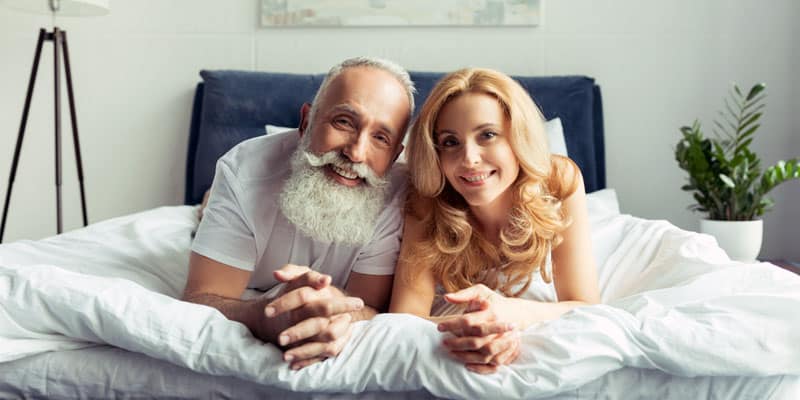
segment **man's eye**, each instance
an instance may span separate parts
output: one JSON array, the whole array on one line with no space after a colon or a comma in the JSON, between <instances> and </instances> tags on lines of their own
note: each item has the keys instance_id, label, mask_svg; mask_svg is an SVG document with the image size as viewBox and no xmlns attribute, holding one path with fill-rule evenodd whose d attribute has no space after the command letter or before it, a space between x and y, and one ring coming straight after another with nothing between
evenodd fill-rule
<instances>
[{"instance_id":1,"label":"man's eye","mask_svg":"<svg viewBox=\"0 0 800 400\"><path fill-rule=\"evenodd\" d=\"M382 134L377 134L373 136L381 142L387 145L391 144L391 141L386 135Z\"/></svg>"},{"instance_id":2,"label":"man's eye","mask_svg":"<svg viewBox=\"0 0 800 400\"><path fill-rule=\"evenodd\" d=\"M352 127L352 124L350 120L346 118L336 118L335 120L334 118L334 123L340 126L347 127Z\"/></svg>"}]
</instances>

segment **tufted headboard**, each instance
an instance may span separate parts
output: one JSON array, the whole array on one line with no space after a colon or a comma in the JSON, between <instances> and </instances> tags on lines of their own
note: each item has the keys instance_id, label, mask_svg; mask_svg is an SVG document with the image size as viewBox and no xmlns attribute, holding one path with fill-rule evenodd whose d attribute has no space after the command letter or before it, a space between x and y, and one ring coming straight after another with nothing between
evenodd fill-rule
<instances>
[{"instance_id":1,"label":"tufted headboard","mask_svg":"<svg viewBox=\"0 0 800 400\"><path fill-rule=\"evenodd\" d=\"M294 127L298 125L301 104L311 101L324 76L323 74L293 74L220 70L216 71L204 70L200 74L203 79L197 86L194 98L187 159L185 204L198 204L211 184L217 159L239 142L265 133L265 124ZM563 125L568 153L582 170L587 193L605 188L604 131L600 90L592 78L581 76L557 77L514 77L531 95L548 120L560 116ZM417 88L416 101L418 110L436 82L442 77L444 73L410 72Z\"/></svg>"}]
</instances>

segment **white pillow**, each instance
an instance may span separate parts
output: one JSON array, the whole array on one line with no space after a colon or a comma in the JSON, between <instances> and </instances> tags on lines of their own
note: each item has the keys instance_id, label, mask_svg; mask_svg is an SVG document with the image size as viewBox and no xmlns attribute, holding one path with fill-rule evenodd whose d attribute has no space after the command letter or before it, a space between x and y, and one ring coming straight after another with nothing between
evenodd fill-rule
<instances>
[{"instance_id":1,"label":"white pillow","mask_svg":"<svg viewBox=\"0 0 800 400\"><path fill-rule=\"evenodd\" d=\"M608 188L589 193L586 195L588 212L591 217L599 217L615 215L620 215L620 209L616 193L614 189Z\"/></svg>"},{"instance_id":2,"label":"white pillow","mask_svg":"<svg viewBox=\"0 0 800 400\"><path fill-rule=\"evenodd\" d=\"M568 156L562 123L559 117L545 122L545 130L547 137L549 147L551 154L555 154L564 156Z\"/></svg>"},{"instance_id":3,"label":"white pillow","mask_svg":"<svg viewBox=\"0 0 800 400\"><path fill-rule=\"evenodd\" d=\"M267 124L265 127L265 131L267 135L269 135L284 132L295 129L293 128L278 126Z\"/></svg>"},{"instance_id":4,"label":"white pillow","mask_svg":"<svg viewBox=\"0 0 800 400\"><path fill-rule=\"evenodd\" d=\"M568 156L564 135L563 128L560 118L556 118L546 121L544 125L549 147L551 153L564 156ZM283 132L294 129L295 128L284 127L267 124L265 130L267 135ZM406 162L405 153L404 151L397 160L401 162ZM404 141L406 144L407 136Z\"/></svg>"}]
</instances>

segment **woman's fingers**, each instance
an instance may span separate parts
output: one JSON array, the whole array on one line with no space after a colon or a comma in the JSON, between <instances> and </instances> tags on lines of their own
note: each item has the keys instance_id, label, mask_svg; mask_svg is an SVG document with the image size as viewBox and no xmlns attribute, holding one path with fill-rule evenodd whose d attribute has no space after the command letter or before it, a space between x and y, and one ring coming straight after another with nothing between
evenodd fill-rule
<instances>
[{"instance_id":1,"label":"woman's fingers","mask_svg":"<svg viewBox=\"0 0 800 400\"><path fill-rule=\"evenodd\" d=\"M481 374L491 374L497 372L499 367L497 365L485 364L466 364L466 367L469 371Z\"/></svg>"},{"instance_id":2,"label":"woman's fingers","mask_svg":"<svg viewBox=\"0 0 800 400\"><path fill-rule=\"evenodd\" d=\"M519 340L506 335L511 329L506 326L500 326L492 332L485 335L469 336L457 336L445 338L442 343L450 350L471 351L475 351L480 350L486 353L495 354L502 352L513 343Z\"/></svg>"},{"instance_id":3,"label":"woman's fingers","mask_svg":"<svg viewBox=\"0 0 800 400\"><path fill-rule=\"evenodd\" d=\"M465 331L466 330L483 323L491 321L490 316L487 312L478 312L476 313L470 313L461 315L461 316L443 321L438 324L437 329L442 332L449 332L459 336L463 336Z\"/></svg>"},{"instance_id":4,"label":"woman's fingers","mask_svg":"<svg viewBox=\"0 0 800 400\"><path fill-rule=\"evenodd\" d=\"M467 363L502 364L505 360L509 358L517 346L517 342L512 339L500 337L489 340L486 338L470 338L474 340L464 340L460 342L462 348L458 349L450 346L447 346L451 353L459 360Z\"/></svg>"},{"instance_id":5,"label":"woman's fingers","mask_svg":"<svg viewBox=\"0 0 800 400\"><path fill-rule=\"evenodd\" d=\"M515 360L519 354L520 344L520 336L518 331L505 334L499 339L487 346L490 353L495 355L491 363L497 365L504 365L509 364Z\"/></svg>"},{"instance_id":6,"label":"woman's fingers","mask_svg":"<svg viewBox=\"0 0 800 400\"><path fill-rule=\"evenodd\" d=\"M519 356L520 339L518 330L497 335L481 337L458 337L445 339L444 344L448 349L453 357L466 365L471 371L481 373L490 373L495 372L497 366L510 364Z\"/></svg>"},{"instance_id":7,"label":"woman's fingers","mask_svg":"<svg viewBox=\"0 0 800 400\"><path fill-rule=\"evenodd\" d=\"M298 370L318 362L324 361L327 357L315 357L307 359L306 359L291 363L290 365L290 369L294 370Z\"/></svg>"},{"instance_id":8,"label":"woman's fingers","mask_svg":"<svg viewBox=\"0 0 800 400\"><path fill-rule=\"evenodd\" d=\"M456 304L467 303L476 300L485 299L489 299L493 293L493 291L483 284L478 284L456 292L445 294L444 299L449 302Z\"/></svg>"},{"instance_id":9,"label":"woman's fingers","mask_svg":"<svg viewBox=\"0 0 800 400\"><path fill-rule=\"evenodd\" d=\"M490 343L495 338L494 334L490 336L480 336L476 337L472 336L466 337L451 337L447 338L443 341L443 345L449 350L454 351L475 351L480 349Z\"/></svg>"},{"instance_id":10,"label":"woman's fingers","mask_svg":"<svg viewBox=\"0 0 800 400\"><path fill-rule=\"evenodd\" d=\"M485 336L495 334L501 334L515 329L515 324L506 322L496 321L494 313L489 310L466 314L460 317L444 321L438 324L437 329L443 332L449 332L457 336Z\"/></svg>"},{"instance_id":11,"label":"woman's fingers","mask_svg":"<svg viewBox=\"0 0 800 400\"><path fill-rule=\"evenodd\" d=\"M451 351L450 353L454 358L463 363L468 364L490 364L493 357L493 355L482 354L481 352L477 351Z\"/></svg>"},{"instance_id":12,"label":"woman's fingers","mask_svg":"<svg viewBox=\"0 0 800 400\"><path fill-rule=\"evenodd\" d=\"M506 365L510 364L516 360L519 355L520 351L518 345L510 348L506 351L500 354L498 354L492 362L492 364L497 365Z\"/></svg>"},{"instance_id":13,"label":"woman's fingers","mask_svg":"<svg viewBox=\"0 0 800 400\"><path fill-rule=\"evenodd\" d=\"M474 299L469 302L465 312L469 313L487 310L490 308L491 304L489 298L480 298L478 299Z\"/></svg>"}]
</instances>

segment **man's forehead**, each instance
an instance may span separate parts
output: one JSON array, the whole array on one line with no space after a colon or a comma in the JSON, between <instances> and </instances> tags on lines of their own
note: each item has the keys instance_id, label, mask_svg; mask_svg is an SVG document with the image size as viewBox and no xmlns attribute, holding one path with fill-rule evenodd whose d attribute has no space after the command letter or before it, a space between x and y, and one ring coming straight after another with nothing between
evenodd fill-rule
<instances>
[{"instance_id":1,"label":"man's forehead","mask_svg":"<svg viewBox=\"0 0 800 400\"><path fill-rule=\"evenodd\" d=\"M362 117L371 117L381 120L387 124L392 122L401 125L406 121L410 110L405 88L391 73L375 68L355 67L344 70L331 81L324 95L320 100L323 113L339 111L346 112ZM400 131L403 126L398 126L391 131Z\"/></svg>"},{"instance_id":2,"label":"man's forehead","mask_svg":"<svg viewBox=\"0 0 800 400\"><path fill-rule=\"evenodd\" d=\"M404 85L393 75L387 71L372 67L360 66L345 69L333 78L329 84L328 91L326 94L343 96L353 92L364 90L368 91L377 89L390 90L396 90L406 97Z\"/></svg>"}]
</instances>

